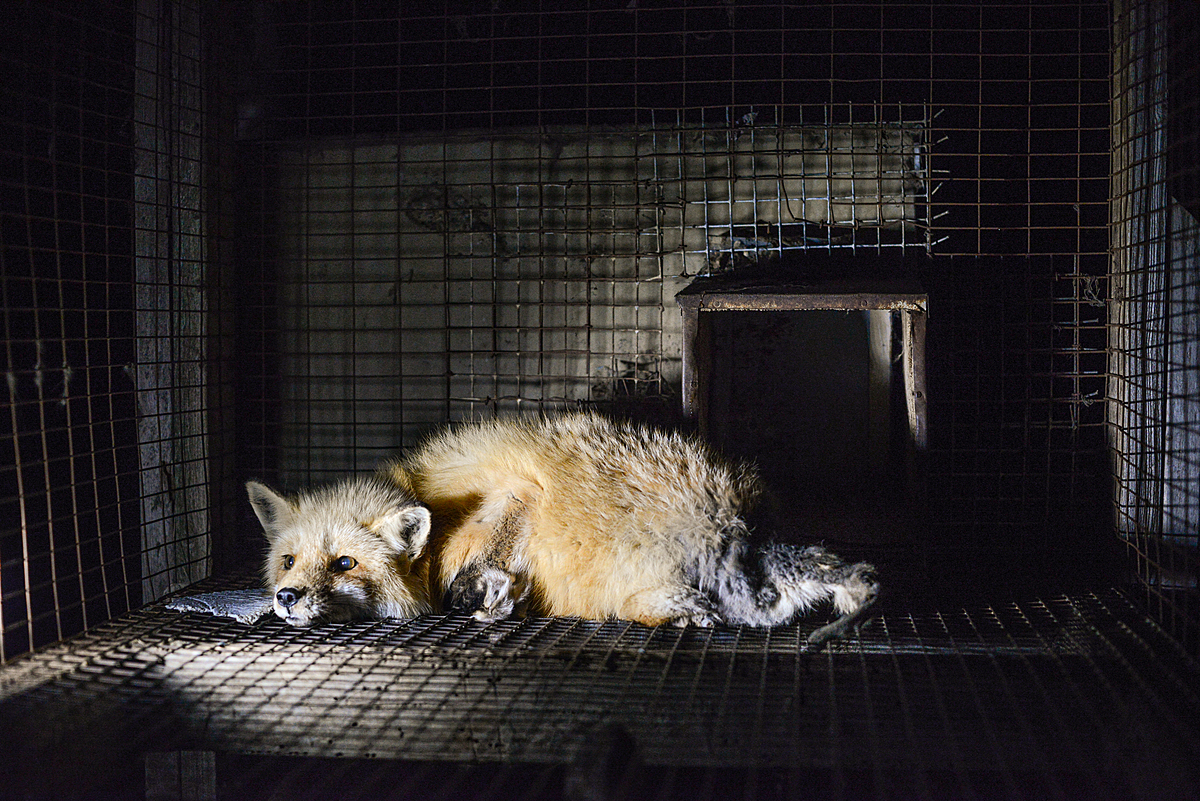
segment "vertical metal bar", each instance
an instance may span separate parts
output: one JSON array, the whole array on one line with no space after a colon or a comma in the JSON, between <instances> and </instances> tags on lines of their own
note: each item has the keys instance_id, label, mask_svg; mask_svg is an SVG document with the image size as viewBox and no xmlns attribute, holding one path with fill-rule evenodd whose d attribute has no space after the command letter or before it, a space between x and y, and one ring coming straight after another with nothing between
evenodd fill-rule
<instances>
[{"instance_id":1,"label":"vertical metal bar","mask_svg":"<svg viewBox=\"0 0 1200 801\"><path fill-rule=\"evenodd\" d=\"M72 336L66 313L67 303L62 258L64 247L56 225L56 246L55 261L58 295L56 304L59 310L60 348L62 367L62 394L59 403L63 410L66 429L73 434L67 438L68 489L71 500L70 523L74 542L75 580L79 595L79 605L83 629L89 628L88 613L84 582L85 564L83 553L81 521L85 511L80 503L77 470L77 460L83 457L77 452L75 432L76 424L73 418L70 385L73 369L70 364L68 349L68 339ZM59 193L55 192L56 219L60 217L58 206ZM60 631L62 612L61 608L58 615ZM86 243L80 242L80 249L86 247ZM58 591L56 586L55 596L57 603ZM54 486L48 482L47 488Z\"/></svg>"},{"instance_id":2,"label":"vertical metal bar","mask_svg":"<svg viewBox=\"0 0 1200 801\"><path fill-rule=\"evenodd\" d=\"M901 314L902 332L902 350L904 362L904 374L910 437L912 443L920 451L926 450L928 443L928 402L926 384L925 353L926 313L903 310Z\"/></svg>"},{"instance_id":3,"label":"vertical metal bar","mask_svg":"<svg viewBox=\"0 0 1200 801\"><path fill-rule=\"evenodd\" d=\"M18 521L20 536L21 587L19 594L0 584L0 597L20 597L23 605L24 619L12 627L22 624L25 631L26 643L23 648L13 648L4 636L7 628L0 618L0 662L6 661L11 656L34 647L34 612L32 603L31 578L30 516L27 507L30 498L26 480L26 466L19 436L20 428L18 412L18 380L13 348L14 341L9 312L12 308L9 293L9 281L7 276L0 275L0 288L3 292L6 358L9 369L6 379L9 396L9 409L13 451L15 456L14 475L17 493ZM0 225L0 238L4 228ZM0 571L0 583L4 580Z\"/></svg>"},{"instance_id":4,"label":"vertical metal bar","mask_svg":"<svg viewBox=\"0 0 1200 801\"><path fill-rule=\"evenodd\" d=\"M31 626L35 619L34 614L52 616L57 640L63 638L62 615L59 600L59 577L58 556L55 538L57 514L53 504L54 484L50 474L51 448L48 437L49 429L46 413L47 399L45 386L48 370L45 361L45 343L51 332L44 330L39 315L34 315L33 334L36 350L36 362L34 368L34 382L36 389L36 407L38 412L40 457L46 520L45 524L47 553L50 569L50 586L53 610L34 610L31 599L27 600ZM36 269L32 269L31 282L33 309L48 307L39 288L41 281ZM26 591L31 595L36 588L32 583L31 564L26 562ZM56 214L55 235L55 245L59 244L59 227ZM29 229L30 241L34 241L33 232ZM31 637L31 647L37 643Z\"/></svg>"}]
</instances>

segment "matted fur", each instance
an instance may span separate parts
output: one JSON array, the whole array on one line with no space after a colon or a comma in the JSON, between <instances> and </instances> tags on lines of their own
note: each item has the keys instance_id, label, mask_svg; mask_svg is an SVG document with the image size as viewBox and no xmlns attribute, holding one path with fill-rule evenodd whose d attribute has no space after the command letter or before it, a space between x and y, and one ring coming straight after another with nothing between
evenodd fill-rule
<instances>
[{"instance_id":1,"label":"matted fur","mask_svg":"<svg viewBox=\"0 0 1200 801\"><path fill-rule=\"evenodd\" d=\"M848 564L818 546L802 548L759 540L746 521L763 499L765 489L752 465L724 460L696 438L610 420L592 413L473 422L447 428L372 479L360 479L300 497L286 537L274 536L264 520L272 546L267 570L279 590L278 560L288 550L322 554L304 561L318 567L346 554L372 570L388 569L389 561L334 552L363 542L370 525L350 526L343 519L376 520L392 509L413 509L416 498L430 510L432 527L419 550L409 540L397 546L416 557L403 577L375 576L371 586L401 593L391 604L417 611L447 607L466 609L485 621L523 611L597 619L617 617L654 625L664 623L708 625L721 621L766 626L784 623L824 601L832 601L843 618L818 633L821 638L838 634L863 614L879 592L871 565ZM323 577L308 575L305 591L320 594L348 576ZM377 604L361 610L366 617L378 612ZM331 608L345 606L345 592ZM341 534L330 543L331 526Z\"/></svg>"}]
</instances>

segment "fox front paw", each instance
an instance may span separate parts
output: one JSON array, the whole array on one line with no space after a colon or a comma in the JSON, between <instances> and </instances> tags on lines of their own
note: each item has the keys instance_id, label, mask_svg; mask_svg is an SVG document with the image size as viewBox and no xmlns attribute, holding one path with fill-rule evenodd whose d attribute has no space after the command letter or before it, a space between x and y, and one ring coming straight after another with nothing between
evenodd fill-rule
<instances>
[{"instance_id":1,"label":"fox front paw","mask_svg":"<svg viewBox=\"0 0 1200 801\"><path fill-rule=\"evenodd\" d=\"M673 626L681 628L691 625L703 628L710 628L724 621L715 612L707 611L702 611L694 614L677 617L671 621Z\"/></svg>"},{"instance_id":2,"label":"fox front paw","mask_svg":"<svg viewBox=\"0 0 1200 801\"><path fill-rule=\"evenodd\" d=\"M493 567L485 567L461 573L451 583L447 607L456 611L468 612L477 620L488 623L510 617L522 602L526 593L525 584L506 571Z\"/></svg>"}]
</instances>

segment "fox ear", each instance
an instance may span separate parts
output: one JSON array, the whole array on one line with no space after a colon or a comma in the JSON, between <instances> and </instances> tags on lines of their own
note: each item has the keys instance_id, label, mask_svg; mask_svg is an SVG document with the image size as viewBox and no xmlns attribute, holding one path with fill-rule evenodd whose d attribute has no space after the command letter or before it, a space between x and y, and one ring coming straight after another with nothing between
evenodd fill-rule
<instances>
[{"instance_id":1,"label":"fox ear","mask_svg":"<svg viewBox=\"0 0 1200 801\"><path fill-rule=\"evenodd\" d=\"M290 524L296 512L295 508L291 502L262 483L255 481L249 481L246 485L248 496L255 513L263 527L268 540L273 540L281 530Z\"/></svg>"},{"instance_id":2,"label":"fox ear","mask_svg":"<svg viewBox=\"0 0 1200 801\"><path fill-rule=\"evenodd\" d=\"M426 547L431 528L431 517L428 508L418 505L392 510L377 518L371 523L370 528L395 550L413 560L419 557Z\"/></svg>"}]
</instances>

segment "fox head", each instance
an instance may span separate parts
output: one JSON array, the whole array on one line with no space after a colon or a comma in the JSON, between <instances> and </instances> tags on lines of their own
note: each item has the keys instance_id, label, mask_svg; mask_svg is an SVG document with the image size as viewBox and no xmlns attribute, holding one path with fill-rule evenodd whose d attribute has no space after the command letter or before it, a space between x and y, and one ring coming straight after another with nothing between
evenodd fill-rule
<instances>
[{"instance_id":1,"label":"fox head","mask_svg":"<svg viewBox=\"0 0 1200 801\"><path fill-rule=\"evenodd\" d=\"M425 554L431 526L430 512L403 489L378 477L354 479L287 498L255 480L246 484L249 499L270 544L263 572L266 586L274 592L274 612L290 625L305 627L320 623L389 617L410 617L431 611Z\"/></svg>"}]
</instances>

